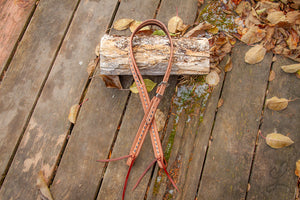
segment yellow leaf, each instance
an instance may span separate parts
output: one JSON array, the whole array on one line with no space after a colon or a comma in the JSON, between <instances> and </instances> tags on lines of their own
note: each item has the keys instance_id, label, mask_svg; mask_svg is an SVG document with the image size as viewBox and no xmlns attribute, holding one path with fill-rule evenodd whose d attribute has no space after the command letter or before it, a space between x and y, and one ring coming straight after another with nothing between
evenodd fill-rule
<instances>
[{"instance_id":1,"label":"yellow leaf","mask_svg":"<svg viewBox=\"0 0 300 200\"><path fill-rule=\"evenodd\" d=\"M53 199L53 198L47 184L42 171L40 171L37 178L37 186L40 192L40 196L44 197L40 199L54 200Z\"/></svg>"},{"instance_id":2,"label":"yellow leaf","mask_svg":"<svg viewBox=\"0 0 300 200\"><path fill-rule=\"evenodd\" d=\"M217 34L219 31L218 26L217 28L216 26L212 28L207 31L208 32L212 34Z\"/></svg>"},{"instance_id":3,"label":"yellow leaf","mask_svg":"<svg viewBox=\"0 0 300 200\"><path fill-rule=\"evenodd\" d=\"M281 134L277 133L271 133L266 136L266 142L270 147L278 149L279 148L285 147L290 145L294 143L290 138Z\"/></svg>"},{"instance_id":4,"label":"yellow leaf","mask_svg":"<svg viewBox=\"0 0 300 200\"><path fill-rule=\"evenodd\" d=\"M284 72L289 73L296 73L299 69L300 71L300 64L294 64L290 65L287 65L281 66L281 68Z\"/></svg>"},{"instance_id":5,"label":"yellow leaf","mask_svg":"<svg viewBox=\"0 0 300 200\"><path fill-rule=\"evenodd\" d=\"M215 71L211 71L206 77L206 83L212 86L214 86L218 85L218 84L220 80L220 78L217 72Z\"/></svg>"},{"instance_id":6,"label":"yellow leaf","mask_svg":"<svg viewBox=\"0 0 300 200\"><path fill-rule=\"evenodd\" d=\"M296 162L296 166L295 175L299 177L300 179L300 160L299 160Z\"/></svg>"},{"instance_id":7,"label":"yellow leaf","mask_svg":"<svg viewBox=\"0 0 300 200\"><path fill-rule=\"evenodd\" d=\"M114 26L113 28L117 30L124 30L128 28L133 21L135 21L134 19L130 19L124 18L125 19L120 19L116 21L115 20Z\"/></svg>"},{"instance_id":8,"label":"yellow leaf","mask_svg":"<svg viewBox=\"0 0 300 200\"><path fill-rule=\"evenodd\" d=\"M183 21L180 17L176 16L172 17L168 22L168 29L170 33L176 33L178 29L180 29L183 25Z\"/></svg>"},{"instance_id":9,"label":"yellow leaf","mask_svg":"<svg viewBox=\"0 0 300 200\"><path fill-rule=\"evenodd\" d=\"M152 91L153 89L153 88L158 84L149 79L144 79L144 81L146 88L148 92ZM130 87L131 92L136 93L138 93L138 91L135 81Z\"/></svg>"},{"instance_id":10,"label":"yellow leaf","mask_svg":"<svg viewBox=\"0 0 300 200\"><path fill-rule=\"evenodd\" d=\"M271 98L266 100L266 105L269 109L273 110L278 111L285 109L288 105L289 100L288 100L284 98L279 98L275 96Z\"/></svg>"},{"instance_id":11,"label":"yellow leaf","mask_svg":"<svg viewBox=\"0 0 300 200\"><path fill-rule=\"evenodd\" d=\"M254 64L258 63L262 61L266 53L266 49L262 46L264 45L257 45L253 47L246 52L245 57L245 62L250 64Z\"/></svg>"},{"instance_id":12,"label":"yellow leaf","mask_svg":"<svg viewBox=\"0 0 300 200\"><path fill-rule=\"evenodd\" d=\"M75 124L77 117L77 116L80 106L79 104L74 104L70 109L69 113L68 118L71 123Z\"/></svg>"},{"instance_id":13,"label":"yellow leaf","mask_svg":"<svg viewBox=\"0 0 300 200\"><path fill-rule=\"evenodd\" d=\"M130 24L130 28L129 26L131 32L132 32L143 22L141 21L136 21L136 20ZM140 31L146 30L150 30L150 27L148 26L141 28Z\"/></svg>"}]
</instances>

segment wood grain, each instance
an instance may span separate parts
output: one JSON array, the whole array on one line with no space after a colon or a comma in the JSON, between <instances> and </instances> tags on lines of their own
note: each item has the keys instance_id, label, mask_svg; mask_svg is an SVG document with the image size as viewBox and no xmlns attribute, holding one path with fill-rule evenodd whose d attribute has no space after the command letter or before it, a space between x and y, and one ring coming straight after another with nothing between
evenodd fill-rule
<instances>
[{"instance_id":1,"label":"wood grain","mask_svg":"<svg viewBox=\"0 0 300 200\"><path fill-rule=\"evenodd\" d=\"M98 2L94 1L81 1L68 32L62 45L35 109L33 113L11 167L0 192L0 196L4 199L8 197L17 197L21 195L23 199L32 199L37 197L38 191L35 185L36 181L36 176L39 171L43 170L46 178L50 178L56 166L56 163L60 155L64 142L68 135L71 123L68 120L68 113L71 106L79 102L88 79L88 74L86 70L88 63L96 57L95 53L95 48L101 36L105 31L116 4L116 1L107 0ZM49 18L51 22L53 17L62 13L66 13L68 9L61 7L68 2L54 1L53 10ZM56 35L57 33L48 26L42 25L51 34ZM50 42L46 37L44 40L49 44ZM40 57L49 55L46 54L39 54ZM55 24L63 25L59 21ZM104 10L98 13L99 8ZM38 30L36 33L41 34ZM66 28L67 24L63 26Z\"/></svg>"},{"instance_id":2,"label":"wood grain","mask_svg":"<svg viewBox=\"0 0 300 200\"><path fill-rule=\"evenodd\" d=\"M265 108L263 118L263 123L261 129L262 134L265 136L276 131L284 135L288 135L295 143L291 146L280 149L273 149L266 144L264 139L260 135L250 182L251 188L246 199L279 199L286 200L294 199L297 185L297 178L294 173L296 161L300 159L300 131L300 126L299 122L300 118L300 100L289 102L288 107L284 110L277 112ZM276 61L273 65L273 70L275 73L275 79L269 83L267 98L275 96L282 98L292 99L296 99L300 97L300 81L296 78L295 74L288 74L282 71L280 67L284 65L295 64L295 62L283 57L278 56Z\"/></svg>"},{"instance_id":3,"label":"wood grain","mask_svg":"<svg viewBox=\"0 0 300 200\"><path fill-rule=\"evenodd\" d=\"M178 39L173 39L174 47L174 55L172 65L171 75L196 75L209 73L209 41L205 38L182 38ZM135 37L133 41L133 48L136 60L142 75L164 75L167 67L169 56L169 42L166 37L156 36L146 36L142 37ZM106 35L101 38L100 55L100 73L106 75L130 75L131 73L128 59L129 45L129 37L123 37ZM140 44L137 47L136 44Z\"/></svg>"},{"instance_id":4,"label":"wood grain","mask_svg":"<svg viewBox=\"0 0 300 200\"><path fill-rule=\"evenodd\" d=\"M262 62L254 65L249 65L244 62L244 55L250 47L240 43L233 48L232 59L233 70L226 77L222 93L222 98L224 102L223 106L219 108L213 130L212 135L212 141L209 147L202 177L198 193L198 199L241 199L245 197L247 188L248 180L258 127L260 122L260 118L271 64L271 55L267 54Z\"/></svg>"},{"instance_id":5,"label":"wood grain","mask_svg":"<svg viewBox=\"0 0 300 200\"><path fill-rule=\"evenodd\" d=\"M30 20L31 13L34 11L36 0L19 0L9 1L1 0L0 3L0 42L0 72L1 74L6 65L10 57L13 50L19 41L23 31L26 27L28 20Z\"/></svg>"},{"instance_id":6,"label":"wood grain","mask_svg":"<svg viewBox=\"0 0 300 200\"><path fill-rule=\"evenodd\" d=\"M38 95L40 89L51 68L52 62L63 37L65 31L77 3L70 0L59 2L55 0L50 0L41 2L36 10L31 22L27 29L12 61L4 79L1 84L0 91L0 106L1 110L0 115L0 163L1 183L3 179L9 162L20 137L21 137L31 113ZM6 195L13 195L9 191ZM2 189L3 193L1 193L0 198L3 194L5 189ZM6 188L9 190L13 191L13 188Z\"/></svg>"}]
</instances>

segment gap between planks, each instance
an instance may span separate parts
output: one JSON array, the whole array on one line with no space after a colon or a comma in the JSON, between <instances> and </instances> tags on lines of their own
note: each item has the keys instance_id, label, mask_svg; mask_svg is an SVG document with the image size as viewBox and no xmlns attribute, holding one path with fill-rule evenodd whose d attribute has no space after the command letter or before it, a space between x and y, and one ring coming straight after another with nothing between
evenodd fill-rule
<instances>
[{"instance_id":1,"label":"gap between planks","mask_svg":"<svg viewBox=\"0 0 300 200\"><path fill-rule=\"evenodd\" d=\"M52 60L49 68L43 81L35 99L32 107L28 115L25 123L19 138L13 151L9 161L4 172L3 177L1 177L0 184L0 190L5 179L16 153L24 135L25 131L27 128L32 115L45 85L50 73L58 54L60 50L67 33L73 20L73 19L78 7L81 0L78 0L74 10L69 21L67 26L63 34L62 38L56 51ZM25 29L23 34L24 36L25 31ZM27 26L29 24L28 22ZM0 81L2 80L1 78Z\"/></svg>"},{"instance_id":2,"label":"gap between planks","mask_svg":"<svg viewBox=\"0 0 300 200\"><path fill-rule=\"evenodd\" d=\"M260 130L263 123L264 112L266 107L265 105L267 94L267 92L269 88L270 80L268 79L267 85L265 90L265 94L264 97L262 111L261 109L260 123L258 127L256 139L252 156L252 159L249 172L248 182L247 186L248 188L246 190L245 197L244 199L246 200L248 195L249 190L249 186L253 169L257 149L259 137L261 137L259 133ZM273 68L274 61L272 61L270 67L269 74L270 76L270 73ZM273 53L272 57L273 59L275 55Z\"/></svg>"}]
</instances>

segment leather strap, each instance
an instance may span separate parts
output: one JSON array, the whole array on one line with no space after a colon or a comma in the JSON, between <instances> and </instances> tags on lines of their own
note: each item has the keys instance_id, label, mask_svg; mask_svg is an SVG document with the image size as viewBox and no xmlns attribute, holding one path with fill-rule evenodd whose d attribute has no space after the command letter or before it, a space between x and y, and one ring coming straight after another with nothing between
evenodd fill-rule
<instances>
[{"instance_id":1,"label":"leather strap","mask_svg":"<svg viewBox=\"0 0 300 200\"><path fill-rule=\"evenodd\" d=\"M133 77L138 89L140 98L142 103L145 114L143 118L137 133L130 151L130 156L127 161L127 164L130 166L135 158L137 157L140 151L146 135L149 130L150 134L155 157L157 160L158 164L162 169L164 166L164 160L162 147L157 129L157 126L154 119L155 113L160 102L164 94L170 74L171 70L173 54L173 43L170 35L165 25L159 21L155 19L149 19L140 24L135 30L132 34L130 38L130 43L129 50L130 48L129 57L130 67ZM166 34L169 40L170 44L170 56L166 72L162 81L158 86L156 91L156 95L150 101L148 93L133 54L133 39L136 33L142 28L149 25L155 25L161 28Z\"/></svg>"}]
</instances>

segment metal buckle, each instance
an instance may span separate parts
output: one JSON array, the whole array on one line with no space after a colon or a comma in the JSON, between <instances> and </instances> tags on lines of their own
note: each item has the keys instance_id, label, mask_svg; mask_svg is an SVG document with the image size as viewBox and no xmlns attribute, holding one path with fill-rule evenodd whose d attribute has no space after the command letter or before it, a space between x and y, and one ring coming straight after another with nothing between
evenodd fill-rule
<instances>
[{"instance_id":1,"label":"metal buckle","mask_svg":"<svg viewBox=\"0 0 300 200\"><path fill-rule=\"evenodd\" d=\"M159 86L164 85L162 84L166 85L167 88L169 85L169 83L167 82L162 81L157 85Z\"/></svg>"},{"instance_id":2,"label":"metal buckle","mask_svg":"<svg viewBox=\"0 0 300 200\"><path fill-rule=\"evenodd\" d=\"M163 97L164 96L158 93L156 93L156 97L161 100Z\"/></svg>"}]
</instances>

